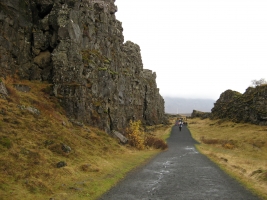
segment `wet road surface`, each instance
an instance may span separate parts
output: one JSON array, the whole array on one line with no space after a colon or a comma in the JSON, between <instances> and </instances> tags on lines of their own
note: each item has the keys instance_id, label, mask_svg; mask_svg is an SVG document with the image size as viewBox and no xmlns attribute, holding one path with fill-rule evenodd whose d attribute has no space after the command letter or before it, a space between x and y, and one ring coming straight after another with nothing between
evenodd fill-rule
<instances>
[{"instance_id":1,"label":"wet road surface","mask_svg":"<svg viewBox=\"0 0 267 200\"><path fill-rule=\"evenodd\" d=\"M101 197L100 200L214 200L255 200L259 199L248 191L237 182L226 174L217 166L206 157L197 151L194 146L197 142L192 139L190 132L185 125L180 132L178 126L174 126L170 137L168 140L168 150L159 154L148 163L145 165L129 173L126 178Z\"/></svg>"}]
</instances>

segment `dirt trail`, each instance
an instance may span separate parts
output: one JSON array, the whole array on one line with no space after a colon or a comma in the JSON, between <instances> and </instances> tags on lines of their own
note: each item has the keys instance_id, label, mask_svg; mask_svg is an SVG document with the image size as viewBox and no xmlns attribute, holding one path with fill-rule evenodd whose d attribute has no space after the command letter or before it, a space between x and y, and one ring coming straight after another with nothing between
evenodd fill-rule
<instances>
[{"instance_id":1,"label":"dirt trail","mask_svg":"<svg viewBox=\"0 0 267 200\"><path fill-rule=\"evenodd\" d=\"M227 175L205 156L199 153L195 148L196 141L192 139L190 132L185 125L180 132L178 126L174 126L170 137L168 141L169 150L161 153L144 166L137 169L130 173L127 177L108 192L101 197L100 200L205 200L222 200L255 200L259 199L244 188L236 181Z\"/></svg>"}]
</instances>

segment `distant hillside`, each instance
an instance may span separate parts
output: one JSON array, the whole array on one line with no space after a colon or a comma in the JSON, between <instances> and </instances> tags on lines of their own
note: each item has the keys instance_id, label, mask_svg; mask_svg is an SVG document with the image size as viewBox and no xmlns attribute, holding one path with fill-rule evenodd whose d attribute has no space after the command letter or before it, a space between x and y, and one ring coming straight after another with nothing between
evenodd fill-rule
<instances>
[{"instance_id":1,"label":"distant hillside","mask_svg":"<svg viewBox=\"0 0 267 200\"><path fill-rule=\"evenodd\" d=\"M187 113L192 113L193 110L197 110L205 112L211 112L212 107L213 108L215 101L216 100L210 99L188 99L184 98L168 97L164 97L165 103L165 112L168 113L172 113L176 114L178 113L182 114Z\"/></svg>"}]
</instances>

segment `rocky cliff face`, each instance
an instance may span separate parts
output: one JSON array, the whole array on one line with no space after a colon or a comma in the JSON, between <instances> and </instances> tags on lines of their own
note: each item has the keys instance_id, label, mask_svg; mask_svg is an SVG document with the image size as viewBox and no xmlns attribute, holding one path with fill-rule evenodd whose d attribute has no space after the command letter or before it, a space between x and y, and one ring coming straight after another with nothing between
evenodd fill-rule
<instances>
[{"instance_id":1,"label":"rocky cliff face","mask_svg":"<svg viewBox=\"0 0 267 200\"><path fill-rule=\"evenodd\" d=\"M212 111L212 118L222 118L220 119L226 118L232 120L236 122L245 122L262 125L267 125L267 85L262 85L255 88L249 87L244 94L234 91L228 90L221 94L219 99L216 102Z\"/></svg>"},{"instance_id":2,"label":"rocky cliff face","mask_svg":"<svg viewBox=\"0 0 267 200\"><path fill-rule=\"evenodd\" d=\"M194 110L193 111L191 114L191 118L196 118L197 117L203 119L209 118L211 115L211 113L209 112L205 112Z\"/></svg>"},{"instance_id":3,"label":"rocky cliff face","mask_svg":"<svg viewBox=\"0 0 267 200\"><path fill-rule=\"evenodd\" d=\"M53 84L53 94L59 98L67 112L69 118L73 119L99 127L107 131L124 129L130 120L141 120L147 124L156 124L164 122L164 101L160 94L156 84L156 74L149 70L144 70L139 46L129 41L124 43L122 23L115 18L116 7L113 0L5 0L0 0L0 76L3 77L15 74L24 79L47 81Z\"/></svg>"}]
</instances>

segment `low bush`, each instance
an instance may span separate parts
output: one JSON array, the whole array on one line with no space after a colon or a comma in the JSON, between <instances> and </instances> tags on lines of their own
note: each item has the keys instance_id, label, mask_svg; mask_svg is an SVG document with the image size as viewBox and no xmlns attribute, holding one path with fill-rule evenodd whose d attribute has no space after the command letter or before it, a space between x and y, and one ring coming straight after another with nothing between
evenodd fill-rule
<instances>
[{"instance_id":1,"label":"low bush","mask_svg":"<svg viewBox=\"0 0 267 200\"><path fill-rule=\"evenodd\" d=\"M148 133L145 133L142 127L141 126L141 120L133 122L132 120L130 123L129 128L126 129L127 137L129 140L129 144L134 147L135 147L140 150L142 150L146 147L152 147L152 148L165 150L168 147L165 141L164 140L153 136ZM151 129L148 131L151 132Z\"/></svg>"},{"instance_id":2,"label":"low bush","mask_svg":"<svg viewBox=\"0 0 267 200\"><path fill-rule=\"evenodd\" d=\"M161 139L151 136L149 136L145 138L144 144L149 147L152 147L156 149L160 149L164 150L167 149L168 146L167 145L165 141Z\"/></svg>"}]
</instances>

